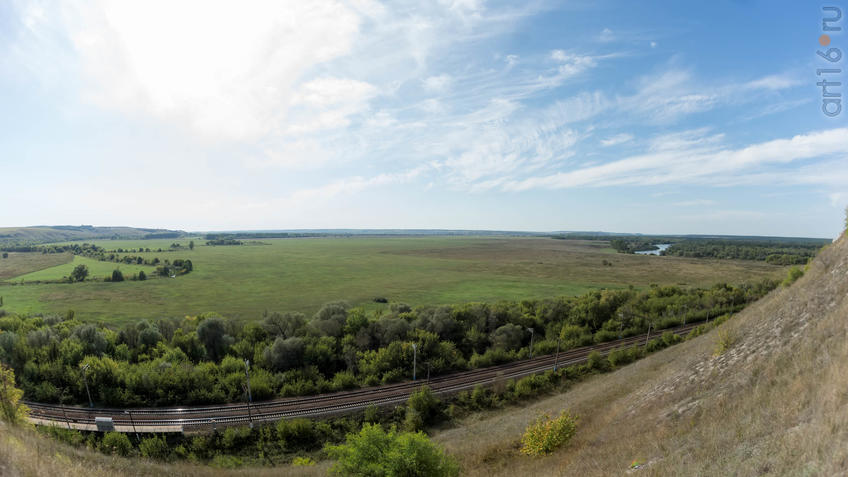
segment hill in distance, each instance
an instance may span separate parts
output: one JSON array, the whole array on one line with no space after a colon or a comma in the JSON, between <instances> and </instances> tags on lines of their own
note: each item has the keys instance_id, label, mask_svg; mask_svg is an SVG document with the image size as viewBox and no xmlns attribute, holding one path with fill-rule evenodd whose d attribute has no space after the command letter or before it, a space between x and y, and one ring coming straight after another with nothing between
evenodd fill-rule
<instances>
[{"instance_id":1,"label":"hill in distance","mask_svg":"<svg viewBox=\"0 0 848 477\"><path fill-rule=\"evenodd\" d=\"M123 239L127 240L165 238L176 238L186 234L181 231L162 229L138 228L118 226L114 227L99 227L88 225L78 226L46 226L6 227L0 228L0 245L5 243L30 244L101 239Z\"/></svg>"}]
</instances>

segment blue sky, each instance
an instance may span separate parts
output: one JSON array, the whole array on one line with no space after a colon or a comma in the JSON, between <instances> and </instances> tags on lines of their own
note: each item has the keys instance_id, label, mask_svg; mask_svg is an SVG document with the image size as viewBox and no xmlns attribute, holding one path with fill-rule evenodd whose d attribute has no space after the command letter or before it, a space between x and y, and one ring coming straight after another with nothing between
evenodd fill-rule
<instances>
[{"instance_id":1,"label":"blue sky","mask_svg":"<svg viewBox=\"0 0 848 477\"><path fill-rule=\"evenodd\" d=\"M126 225L203 230L303 228L433 228L747 234L833 237L839 232L848 196L848 111L832 119L822 113L816 69L830 66L816 55L823 14L820 3L791 1L639 2L622 1L522 2L449 1L393 3L318 0L313 2L219 2L211 1L83 2L13 1L0 3L0 167L5 193L0 209L0 225L67 224ZM830 47L848 48L848 35L835 31Z\"/></svg>"}]
</instances>

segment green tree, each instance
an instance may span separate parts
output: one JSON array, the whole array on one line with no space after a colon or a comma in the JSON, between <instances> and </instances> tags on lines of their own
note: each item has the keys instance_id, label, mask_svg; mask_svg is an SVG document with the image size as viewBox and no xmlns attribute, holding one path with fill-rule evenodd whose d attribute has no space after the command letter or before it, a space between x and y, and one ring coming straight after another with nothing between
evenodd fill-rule
<instances>
[{"instance_id":1,"label":"green tree","mask_svg":"<svg viewBox=\"0 0 848 477\"><path fill-rule=\"evenodd\" d=\"M278 337L273 344L266 349L264 353L265 360L275 369L281 371L285 371L303 365L303 359L306 348L306 341L302 338L296 337L284 339L282 337Z\"/></svg>"},{"instance_id":2,"label":"green tree","mask_svg":"<svg viewBox=\"0 0 848 477\"><path fill-rule=\"evenodd\" d=\"M327 454L338 460L331 470L334 474L347 476L380 477L420 476L435 477L451 477L459 475L459 467L455 460L434 444L421 432L399 433L393 429L386 433L378 424L365 424L358 434L348 434L344 444L326 447Z\"/></svg>"},{"instance_id":3,"label":"green tree","mask_svg":"<svg viewBox=\"0 0 848 477\"><path fill-rule=\"evenodd\" d=\"M118 269L114 269L111 276L111 281L114 282L120 282L124 281L124 278L122 272Z\"/></svg>"},{"instance_id":4,"label":"green tree","mask_svg":"<svg viewBox=\"0 0 848 477\"><path fill-rule=\"evenodd\" d=\"M147 277L144 271L143 270L138 272L138 279L139 281L143 281L147 279Z\"/></svg>"},{"instance_id":5,"label":"green tree","mask_svg":"<svg viewBox=\"0 0 848 477\"><path fill-rule=\"evenodd\" d=\"M189 246L190 250L194 250L195 244L193 240L191 242L190 240Z\"/></svg>"},{"instance_id":6,"label":"green tree","mask_svg":"<svg viewBox=\"0 0 848 477\"><path fill-rule=\"evenodd\" d=\"M0 364L0 406L3 418L13 423L22 422L28 414L29 409L19 401L23 395L23 391L15 387L15 375L13 369Z\"/></svg>"},{"instance_id":7,"label":"green tree","mask_svg":"<svg viewBox=\"0 0 848 477\"><path fill-rule=\"evenodd\" d=\"M7 257L8 259L8 252L3 252L2 254L2 258L6 259Z\"/></svg>"},{"instance_id":8,"label":"green tree","mask_svg":"<svg viewBox=\"0 0 848 477\"><path fill-rule=\"evenodd\" d=\"M197 334L200 341L204 346L207 352L207 356L213 361L217 362L224 355L225 351L234 341L232 337L227 334L226 327L223 319L219 317L213 316L202 321L197 329Z\"/></svg>"},{"instance_id":9,"label":"green tree","mask_svg":"<svg viewBox=\"0 0 848 477\"><path fill-rule=\"evenodd\" d=\"M139 447L142 456L162 460L167 459L170 453L168 445L164 437L156 436L153 437L145 438L140 442Z\"/></svg>"},{"instance_id":10,"label":"green tree","mask_svg":"<svg viewBox=\"0 0 848 477\"><path fill-rule=\"evenodd\" d=\"M100 444L100 448L104 453L115 454L122 456L128 456L132 451L132 445L129 439L125 434L118 432L107 432L104 436Z\"/></svg>"},{"instance_id":11,"label":"green tree","mask_svg":"<svg viewBox=\"0 0 848 477\"><path fill-rule=\"evenodd\" d=\"M86 265L80 264L75 267L71 273L70 278L71 282L79 282L83 281L88 277L89 271Z\"/></svg>"}]
</instances>

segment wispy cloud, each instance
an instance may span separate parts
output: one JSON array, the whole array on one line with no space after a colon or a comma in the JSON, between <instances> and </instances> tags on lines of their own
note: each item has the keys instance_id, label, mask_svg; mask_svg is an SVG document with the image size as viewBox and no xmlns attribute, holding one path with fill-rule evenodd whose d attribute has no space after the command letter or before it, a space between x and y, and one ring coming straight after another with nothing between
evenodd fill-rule
<instances>
[{"instance_id":1,"label":"wispy cloud","mask_svg":"<svg viewBox=\"0 0 848 477\"><path fill-rule=\"evenodd\" d=\"M635 137L631 134L625 133L621 133L610 137L606 139L602 139L600 142L603 147L609 147L618 145L632 141Z\"/></svg>"},{"instance_id":2,"label":"wispy cloud","mask_svg":"<svg viewBox=\"0 0 848 477\"><path fill-rule=\"evenodd\" d=\"M506 190L518 191L538 188L557 189L586 186L681 184L701 184L705 183L725 185L751 183L760 183L757 176L765 166L779 165L810 158L844 156L848 159L848 129L833 129L824 131L761 143L738 149L723 148L703 152L697 145L691 150L683 148L662 149L597 166L507 182L502 187ZM785 183L799 181L794 170L772 171L772 179L778 178Z\"/></svg>"}]
</instances>

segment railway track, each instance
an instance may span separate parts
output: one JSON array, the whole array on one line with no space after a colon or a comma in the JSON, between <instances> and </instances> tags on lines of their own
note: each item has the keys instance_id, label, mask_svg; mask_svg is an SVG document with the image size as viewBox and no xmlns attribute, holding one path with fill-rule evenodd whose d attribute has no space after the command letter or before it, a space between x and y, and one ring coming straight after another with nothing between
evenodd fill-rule
<instances>
[{"instance_id":1,"label":"railway track","mask_svg":"<svg viewBox=\"0 0 848 477\"><path fill-rule=\"evenodd\" d=\"M96 418L109 418L117 430L124 432L183 432L279 420L283 418L328 416L355 412L371 406L389 406L405 402L413 392L426 383L436 395L448 395L510 379L515 379L551 370L556 366L563 367L585 362L591 352L596 351L604 355L617 348L626 347L645 342L647 335L643 334L590 346L576 348L561 352L490 367L444 375L427 380L420 380L303 397L285 398L257 403L183 407L122 409L118 408L88 408L26 402L30 409L30 420L35 423L87 430L96 430ZM679 335L687 334L701 323L695 323L667 330Z\"/></svg>"}]
</instances>

